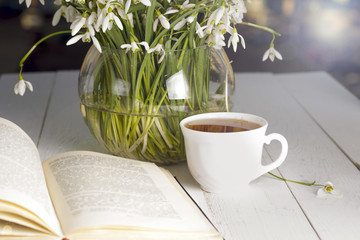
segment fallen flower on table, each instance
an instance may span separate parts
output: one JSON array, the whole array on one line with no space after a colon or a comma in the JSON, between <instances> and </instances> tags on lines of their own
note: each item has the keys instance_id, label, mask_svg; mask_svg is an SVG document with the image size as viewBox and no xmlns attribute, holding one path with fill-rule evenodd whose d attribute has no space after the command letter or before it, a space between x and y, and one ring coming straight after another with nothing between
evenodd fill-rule
<instances>
[{"instance_id":1,"label":"fallen flower on table","mask_svg":"<svg viewBox=\"0 0 360 240\"><path fill-rule=\"evenodd\" d=\"M322 188L318 189L317 193L317 197L320 198L326 197L330 195L333 195L337 197L341 197L343 196L340 190L336 189L334 189L334 187L332 183L328 181L328 182L325 183Z\"/></svg>"},{"instance_id":2,"label":"fallen flower on table","mask_svg":"<svg viewBox=\"0 0 360 240\"><path fill-rule=\"evenodd\" d=\"M28 88L31 92L33 91L33 87L31 83L29 81L25 81L20 75L21 78L19 82L15 85L14 90L15 94L18 94L22 96L24 95L26 88Z\"/></svg>"},{"instance_id":3,"label":"fallen flower on table","mask_svg":"<svg viewBox=\"0 0 360 240\"><path fill-rule=\"evenodd\" d=\"M303 182L290 180L284 178L276 175L270 172L267 173L274 177L284 181L286 182L290 182L307 186L316 186L321 187L317 192L317 197L319 198L323 198L327 197L331 195L341 198L343 196L340 190L334 188L334 187L333 183L329 181L325 182L325 184L316 184L316 181L314 181L310 183Z\"/></svg>"}]
</instances>

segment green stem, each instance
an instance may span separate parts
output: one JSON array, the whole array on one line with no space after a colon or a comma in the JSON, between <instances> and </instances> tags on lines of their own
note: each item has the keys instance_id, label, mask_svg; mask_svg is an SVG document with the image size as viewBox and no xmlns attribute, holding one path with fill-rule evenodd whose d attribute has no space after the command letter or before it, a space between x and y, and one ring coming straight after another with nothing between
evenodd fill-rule
<instances>
[{"instance_id":1,"label":"green stem","mask_svg":"<svg viewBox=\"0 0 360 240\"><path fill-rule=\"evenodd\" d=\"M281 36L281 34L268 27L255 24L247 22L241 22L240 24L249 26L264 30L265 31L269 32L278 36Z\"/></svg>"},{"instance_id":2,"label":"green stem","mask_svg":"<svg viewBox=\"0 0 360 240\"><path fill-rule=\"evenodd\" d=\"M42 38L32 46L32 47L21 60L19 63L20 69L20 76L21 76L23 68L24 63L30 55L35 49L38 45L39 45L44 41L54 36L58 35L71 33L71 30L68 30L64 31L59 31L48 35Z\"/></svg>"},{"instance_id":3,"label":"green stem","mask_svg":"<svg viewBox=\"0 0 360 240\"><path fill-rule=\"evenodd\" d=\"M310 182L312 183L307 183L298 181L290 180L280 177L270 172L267 173L274 177L284 181L286 182L290 182L303 185L308 186L323 186L321 187L326 186L321 184L316 184L315 185L316 181Z\"/></svg>"}]
</instances>

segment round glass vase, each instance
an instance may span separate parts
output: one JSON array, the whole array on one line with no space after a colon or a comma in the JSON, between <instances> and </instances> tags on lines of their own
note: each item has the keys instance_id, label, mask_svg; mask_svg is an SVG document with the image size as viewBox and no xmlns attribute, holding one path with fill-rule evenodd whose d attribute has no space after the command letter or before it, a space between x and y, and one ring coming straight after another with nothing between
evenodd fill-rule
<instances>
[{"instance_id":1,"label":"round glass vase","mask_svg":"<svg viewBox=\"0 0 360 240\"><path fill-rule=\"evenodd\" d=\"M216 49L206 46L191 49L167 51L163 54L126 51L121 49L104 48L101 54L94 46L90 48L85 58L80 72L78 88L81 105L82 115L93 136L114 155L163 164L170 164L186 160L184 141L179 124L182 119L188 116L200 113L208 112L229 111L231 107L231 97L234 87L234 74L224 49Z\"/></svg>"}]
</instances>

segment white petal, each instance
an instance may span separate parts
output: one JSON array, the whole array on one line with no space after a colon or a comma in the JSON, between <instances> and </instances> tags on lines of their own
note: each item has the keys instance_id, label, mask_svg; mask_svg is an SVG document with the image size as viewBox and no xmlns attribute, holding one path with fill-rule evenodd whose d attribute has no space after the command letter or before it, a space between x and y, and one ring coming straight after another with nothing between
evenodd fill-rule
<instances>
[{"instance_id":1,"label":"white petal","mask_svg":"<svg viewBox=\"0 0 360 240\"><path fill-rule=\"evenodd\" d=\"M216 12L214 20L215 20L215 24L217 25L220 21L223 16L225 10L225 6L224 8L223 6L219 8Z\"/></svg>"},{"instance_id":2,"label":"white petal","mask_svg":"<svg viewBox=\"0 0 360 240\"><path fill-rule=\"evenodd\" d=\"M186 23L187 22L185 18L184 18L174 26L174 30L178 30L182 28Z\"/></svg>"},{"instance_id":3,"label":"white petal","mask_svg":"<svg viewBox=\"0 0 360 240\"><path fill-rule=\"evenodd\" d=\"M188 23L192 23L194 20L196 16L194 15L192 15L187 18L186 19Z\"/></svg>"},{"instance_id":4,"label":"white petal","mask_svg":"<svg viewBox=\"0 0 360 240\"><path fill-rule=\"evenodd\" d=\"M240 37L242 46L244 49L246 48L245 41L243 37L239 34L238 36Z\"/></svg>"},{"instance_id":5,"label":"white petal","mask_svg":"<svg viewBox=\"0 0 360 240\"><path fill-rule=\"evenodd\" d=\"M129 14L127 15L123 9L119 9L118 7L117 11L119 15L122 19L127 19L127 16L131 15Z\"/></svg>"},{"instance_id":6,"label":"white petal","mask_svg":"<svg viewBox=\"0 0 360 240\"><path fill-rule=\"evenodd\" d=\"M138 43L143 46L144 46L145 50L148 51L149 50L149 46L147 42L143 41L143 42Z\"/></svg>"},{"instance_id":7,"label":"white petal","mask_svg":"<svg viewBox=\"0 0 360 240\"><path fill-rule=\"evenodd\" d=\"M175 9L170 9L166 11L163 15L167 15L179 12L179 10Z\"/></svg>"},{"instance_id":8,"label":"white petal","mask_svg":"<svg viewBox=\"0 0 360 240\"><path fill-rule=\"evenodd\" d=\"M26 88L26 86L24 80L21 80L15 85L14 90L15 94L18 94L22 96L24 95Z\"/></svg>"},{"instance_id":9,"label":"white petal","mask_svg":"<svg viewBox=\"0 0 360 240\"><path fill-rule=\"evenodd\" d=\"M146 6L151 6L151 1L149 0L140 0L141 3Z\"/></svg>"},{"instance_id":10,"label":"white petal","mask_svg":"<svg viewBox=\"0 0 360 240\"><path fill-rule=\"evenodd\" d=\"M165 56L165 52L164 51L161 55L160 59L159 59L158 63L161 63L163 60Z\"/></svg>"},{"instance_id":11,"label":"white petal","mask_svg":"<svg viewBox=\"0 0 360 240\"><path fill-rule=\"evenodd\" d=\"M156 49L155 48L151 48L146 52L150 53L154 52Z\"/></svg>"},{"instance_id":12,"label":"white petal","mask_svg":"<svg viewBox=\"0 0 360 240\"><path fill-rule=\"evenodd\" d=\"M162 15L160 15L159 18L161 25L166 29L170 29L170 24L166 18L167 17L165 17Z\"/></svg>"},{"instance_id":13,"label":"white petal","mask_svg":"<svg viewBox=\"0 0 360 240\"><path fill-rule=\"evenodd\" d=\"M59 22L61 18L62 14L62 8L61 8L57 10L54 15L52 21L52 26L56 26Z\"/></svg>"},{"instance_id":14,"label":"white petal","mask_svg":"<svg viewBox=\"0 0 360 240\"><path fill-rule=\"evenodd\" d=\"M26 0L26 6L29 7L30 7L31 3L31 0Z\"/></svg>"},{"instance_id":15,"label":"white petal","mask_svg":"<svg viewBox=\"0 0 360 240\"><path fill-rule=\"evenodd\" d=\"M83 18L83 17L77 21L73 26L72 31L72 36L73 36L79 32L80 30L84 25L86 21L86 18Z\"/></svg>"},{"instance_id":16,"label":"white petal","mask_svg":"<svg viewBox=\"0 0 360 240\"><path fill-rule=\"evenodd\" d=\"M126 4L125 5L125 13L128 13L128 11L130 7L132 0L127 0Z\"/></svg>"},{"instance_id":17,"label":"white petal","mask_svg":"<svg viewBox=\"0 0 360 240\"><path fill-rule=\"evenodd\" d=\"M113 18L118 27L122 30L123 30L123 26L120 20L117 16L114 15Z\"/></svg>"},{"instance_id":18,"label":"white petal","mask_svg":"<svg viewBox=\"0 0 360 240\"><path fill-rule=\"evenodd\" d=\"M263 61L267 60L270 54L270 49L269 49L264 53L263 57L262 61Z\"/></svg>"},{"instance_id":19,"label":"white petal","mask_svg":"<svg viewBox=\"0 0 360 240\"><path fill-rule=\"evenodd\" d=\"M83 36L84 35L77 35L73 37L65 44L67 45L71 45L79 41Z\"/></svg>"},{"instance_id":20,"label":"white petal","mask_svg":"<svg viewBox=\"0 0 360 240\"><path fill-rule=\"evenodd\" d=\"M133 52L137 52L135 51L139 49L139 48L136 43L137 42L131 42L131 48Z\"/></svg>"},{"instance_id":21,"label":"white petal","mask_svg":"<svg viewBox=\"0 0 360 240\"><path fill-rule=\"evenodd\" d=\"M269 59L273 62L275 59L275 54L274 56L273 51L270 55L269 53Z\"/></svg>"},{"instance_id":22,"label":"white petal","mask_svg":"<svg viewBox=\"0 0 360 240\"><path fill-rule=\"evenodd\" d=\"M97 16L96 12L92 12L91 14L87 19L87 25L91 25L95 22L96 14Z\"/></svg>"},{"instance_id":23,"label":"white petal","mask_svg":"<svg viewBox=\"0 0 360 240\"><path fill-rule=\"evenodd\" d=\"M205 34L204 34L203 30L207 27L205 26L201 27L201 26L197 21L196 23L196 32L200 38L203 38Z\"/></svg>"},{"instance_id":24,"label":"white petal","mask_svg":"<svg viewBox=\"0 0 360 240\"><path fill-rule=\"evenodd\" d=\"M131 44L122 44L120 47L124 49L125 48L131 48Z\"/></svg>"},{"instance_id":25,"label":"white petal","mask_svg":"<svg viewBox=\"0 0 360 240\"><path fill-rule=\"evenodd\" d=\"M111 16L107 15L104 20L102 24L102 31L104 32L108 29L110 18L110 17Z\"/></svg>"},{"instance_id":26,"label":"white petal","mask_svg":"<svg viewBox=\"0 0 360 240\"><path fill-rule=\"evenodd\" d=\"M42 5L46 4L45 3L44 0L39 0Z\"/></svg>"},{"instance_id":27,"label":"white petal","mask_svg":"<svg viewBox=\"0 0 360 240\"><path fill-rule=\"evenodd\" d=\"M274 53L275 57L279 59L280 60L282 60L283 59L281 54L276 50L274 48Z\"/></svg>"},{"instance_id":28,"label":"white petal","mask_svg":"<svg viewBox=\"0 0 360 240\"><path fill-rule=\"evenodd\" d=\"M32 82L26 81L25 80L25 84L28 89L32 92L33 92L33 87L31 83Z\"/></svg>"},{"instance_id":29,"label":"white petal","mask_svg":"<svg viewBox=\"0 0 360 240\"><path fill-rule=\"evenodd\" d=\"M95 35L95 31L92 25L90 25L89 27L88 25L88 30L91 36L94 36Z\"/></svg>"},{"instance_id":30,"label":"white petal","mask_svg":"<svg viewBox=\"0 0 360 240\"><path fill-rule=\"evenodd\" d=\"M128 16L128 20L129 20L131 26L134 27L134 20L133 15L134 14L130 13L126 16Z\"/></svg>"},{"instance_id":31,"label":"white petal","mask_svg":"<svg viewBox=\"0 0 360 240\"><path fill-rule=\"evenodd\" d=\"M93 36L91 36L92 41L94 45L98 50L101 54L102 51L99 41Z\"/></svg>"},{"instance_id":32,"label":"white petal","mask_svg":"<svg viewBox=\"0 0 360 240\"><path fill-rule=\"evenodd\" d=\"M154 21L153 26L153 31L156 32L157 27L159 19L157 17Z\"/></svg>"}]
</instances>

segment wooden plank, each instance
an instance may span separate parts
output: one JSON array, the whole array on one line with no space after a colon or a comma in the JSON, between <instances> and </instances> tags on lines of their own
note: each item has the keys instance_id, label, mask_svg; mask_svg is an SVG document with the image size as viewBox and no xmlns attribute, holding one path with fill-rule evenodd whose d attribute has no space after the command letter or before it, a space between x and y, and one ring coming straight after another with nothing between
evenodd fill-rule
<instances>
[{"instance_id":1,"label":"wooden plank","mask_svg":"<svg viewBox=\"0 0 360 240\"><path fill-rule=\"evenodd\" d=\"M360 169L360 129L359 125L360 121L360 101L345 88L328 74L324 72L317 72L313 73L289 74L282 74L277 77L297 100L324 130L348 156L356 166Z\"/></svg>"},{"instance_id":2,"label":"wooden plank","mask_svg":"<svg viewBox=\"0 0 360 240\"><path fill-rule=\"evenodd\" d=\"M51 91L54 78L54 73L48 73L44 72L42 73L24 73L23 75L24 79L31 82L35 91L33 92L26 90L24 96L15 95L14 90L14 86L18 80L18 74L5 74L0 77L0 116L13 122L20 126L31 138L36 145L40 135L41 129L46 112L46 109Z\"/></svg>"},{"instance_id":3,"label":"wooden plank","mask_svg":"<svg viewBox=\"0 0 360 240\"><path fill-rule=\"evenodd\" d=\"M312 225L321 239L358 239L360 232L358 225L360 221L360 188L357 187L360 181L360 173L337 146L319 126L297 101L292 97L278 80L277 75L272 78L244 78L244 88L239 96L239 102L243 110L263 116L268 120L270 125L268 133L279 132L287 138L289 143L289 153L286 161L279 167L280 171L285 178L303 181L311 181L315 179L320 183L330 180L343 192L344 198L336 198L330 195L326 198L316 198L317 187L310 187L289 183L289 187ZM266 148L273 159L277 156L279 148L271 146ZM337 90L330 92L324 88L325 93L334 97L342 93ZM317 79L317 75L308 74L309 81ZM306 91L301 94L306 98L311 94ZM334 111L345 106L339 105ZM328 108L326 103L323 108ZM313 86L309 83L308 88ZM313 101L308 103L316 102L312 97ZM353 132L348 134L357 134Z\"/></svg>"},{"instance_id":4,"label":"wooden plank","mask_svg":"<svg viewBox=\"0 0 360 240\"><path fill-rule=\"evenodd\" d=\"M180 172L176 165L171 172L178 177L187 190L196 200L202 209L206 209L207 214L221 233L227 240L252 239L319 239L294 198L284 182L275 180L265 175L254 181L250 189L234 189L234 193L230 195L213 194L201 192L198 185L192 178L187 169L182 168ZM248 101L253 97L257 98L257 91L254 89L247 89L247 84L255 80L265 80L273 76L268 74L246 74L236 75L236 93L234 97L234 111L243 111L247 112L252 108ZM269 162L271 161L268 155L264 152L264 162ZM205 199L205 203L200 200L202 194ZM279 174L276 170L274 173Z\"/></svg>"},{"instance_id":5,"label":"wooden plank","mask_svg":"<svg viewBox=\"0 0 360 240\"><path fill-rule=\"evenodd\" d=\"M56 80L46 120L38 148L40 153L41 159L43 160L55 154L67 151L76 150L90 150L100 152L106 152L106 150L100 146L90 132L81 116L79 100L77 91L78 71L61 71L56 73Z\"/></svg>"}]
</instances>

